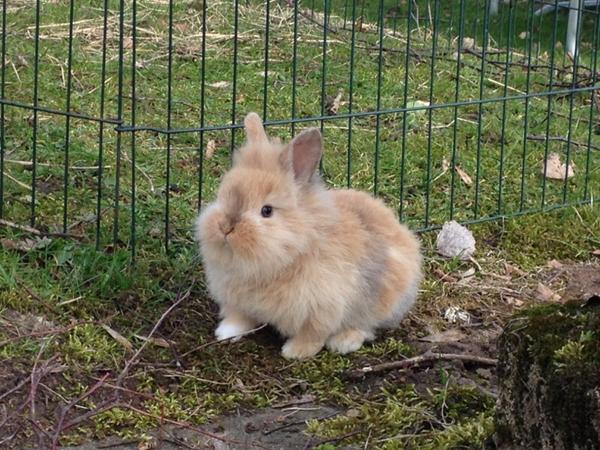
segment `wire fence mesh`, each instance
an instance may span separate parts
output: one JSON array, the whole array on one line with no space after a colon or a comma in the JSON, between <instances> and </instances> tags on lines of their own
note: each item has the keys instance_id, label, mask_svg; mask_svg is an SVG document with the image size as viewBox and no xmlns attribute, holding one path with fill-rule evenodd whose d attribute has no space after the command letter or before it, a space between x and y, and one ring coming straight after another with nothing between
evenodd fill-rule
<instances>
[{"instance_id":1,"label":"wire fence mesh","mask_svg":"<svg viewBox=\"0 0 600 450\"><path fill-rule=\"evenodd\" d=\"M261 112L269 133L287 140L305 126L320 126L325 138L325 155L320 167L328 184L366 189L385 200L413 229L426 230L440 226L445 221L477 222L591 202L600 187L598 54L599 2L451 0L307 0L303 1L207 0L46 0L3 0L0 87L0 217L7 223L81 236L94 242L98 248L127 244L135 256L136 249L187 245L191 238L191 221L201 205L213 198L220 177L229 166L232 151L243 141L241 122L247 111ZM575 12L575 55L565 51L570 9Z\"/></svg>"}]
</instances>

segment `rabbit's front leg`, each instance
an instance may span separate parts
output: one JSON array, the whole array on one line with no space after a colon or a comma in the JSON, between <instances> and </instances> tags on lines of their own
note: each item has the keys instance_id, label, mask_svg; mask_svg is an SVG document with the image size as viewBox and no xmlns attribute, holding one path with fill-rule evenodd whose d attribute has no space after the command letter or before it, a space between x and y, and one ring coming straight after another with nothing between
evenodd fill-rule
<instances>
[{"instance_id":1,"label":"rabbit's front leg","mask_svg":"<svg viewBox=\"0 0 600 450\"><path fill-rule=\"evenodd\" d=\"M218 340L223 340L231 338L235 338L239 339L243 334L255 328L256 326L256 322L236 309L229 306L228 307L222 306L220 316L221 314L222 319L214 334Z\"/></svg>"},{"instance_id":2,"label":"rabbit's front leg","mask_svg":"<svg viewBox=\"0 0 600 450\"><path fill-rule=\"evenodd\" d=\"M282 349L282 355L287 359L305 359L314 356L324 347L329 331L309 318L302 326L297 334L287 340Z\"/></svg>"}]
</instances>

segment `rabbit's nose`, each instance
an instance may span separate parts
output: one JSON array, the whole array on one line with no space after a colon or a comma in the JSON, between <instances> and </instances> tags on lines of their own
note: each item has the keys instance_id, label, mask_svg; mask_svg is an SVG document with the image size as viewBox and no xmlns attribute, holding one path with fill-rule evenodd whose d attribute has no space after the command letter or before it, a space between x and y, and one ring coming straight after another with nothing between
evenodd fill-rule
<instances>
[{"instance_id":1,"label":"rabbit's nose","mask_svg":"<svg viewBox=\"0 0 600 450\"><path fill-rule=\"evenodd\" d=\"M234 226L229 222L222 222L219 224L219 228L222 233L226 236L230 234L234 229Z\"/></svg>"}]
</instances>

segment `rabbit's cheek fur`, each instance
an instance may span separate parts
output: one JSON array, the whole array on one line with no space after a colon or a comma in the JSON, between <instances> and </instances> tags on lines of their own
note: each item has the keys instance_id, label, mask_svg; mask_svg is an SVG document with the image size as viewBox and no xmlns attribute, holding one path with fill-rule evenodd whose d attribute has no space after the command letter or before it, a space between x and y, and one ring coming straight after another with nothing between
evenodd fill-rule
<instances>
[{"instance_id":1,"label":"rabbit's cheek fur","mask_svg":"<svg viewBox=\"0 0 600 450\"><path fill-rule=\"evenodd\" d=\"M197 220L195 229L196 239L204 246L210 245L215 246L218 248L224 247L226 243L224 239L223 231L221 229L221 225L225 219L225 217L220 206L216 203L212 203L205 208Z\"/></svg>"},{"instance_id":2,"label":"rabbit's cheek fur","mask_svg":"<svg viewBox=\"0 0 600 450\"><path fill-rule=\"evenodd\" d=\"M233 230L226 238L234 254L245 259L251 259L255 258L257 250L260 245L260 237L257 229L258 227L254 220L248 217L242 217L240 221L235 226Z\"/></svg>"}]
</instances>

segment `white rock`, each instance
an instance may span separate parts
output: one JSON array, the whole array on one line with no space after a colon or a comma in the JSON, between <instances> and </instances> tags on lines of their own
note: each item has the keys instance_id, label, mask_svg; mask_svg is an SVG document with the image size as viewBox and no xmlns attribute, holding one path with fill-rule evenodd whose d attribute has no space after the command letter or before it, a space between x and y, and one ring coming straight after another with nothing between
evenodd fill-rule
<instances>
[{"instance_id":1,"label":"white rock","mask_svg":"<svg viewBox=\"0 0 600 450\"><path fill-rule=\"evenodd\" d=\"M449 258L458 257L462 259L469 259L475 251L475 240L470 230L454 221L450 221L445 223L442 228L437 237L436 245L438 253Z\"/></svg>"},{"instance_id":2,"label":"white rock","mask_svg":"<svg viewBox=\"0 0 600 450\"><path fill-rule=\"evenodd\" d=\"M444 319L452 323L457 323L459 322L465 324L469 324L471 321L471 317L469 313L461 308L452 306L452 307L447 308L444 314Z\"/></svg>"}]
</instances>

